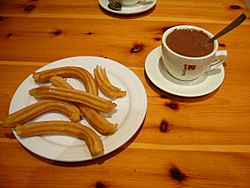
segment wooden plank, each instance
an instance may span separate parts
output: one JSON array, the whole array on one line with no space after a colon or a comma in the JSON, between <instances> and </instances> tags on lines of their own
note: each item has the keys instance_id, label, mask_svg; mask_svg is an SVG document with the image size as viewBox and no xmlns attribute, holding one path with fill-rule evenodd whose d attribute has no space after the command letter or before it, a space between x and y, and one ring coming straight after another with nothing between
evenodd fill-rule
<instances>
[{"instance_id":1,"label":"wooden plank","mask_svg":"<svg viewBox=\"0 0 250 188\"><path fill-rule=\"evenodd\" d=\"M50 62L59 59L72 56L89 55L107 57L115 60L127 66L134 67L144 67L145 59L150 51L161 44L161 36L166 29L177 24L184 24L184 22L176 22L162 21L156 22L124 19L122 20L100 20L78 19L58 19L32 18L5 18L0 23L0 52L1 60ZM246 63L248 56L248 51L250 43L244 39L248 37L250 30L247 22L235 30L220 39L221 49L227 49L229 53L228 64L236 59L242 63ZM214 33L225 26L222 24L197 24L200 26ZM240 57L240 61L236 58ZM116 28L112 30L109 28Z\"/></svg>"},{"instance_id":2,"label":"wooden plank","mask_svg":"<svg viewBox=\"0 0 250 188\"><path fill-rule=\"evenodd\" d=\"M229 21L233 19L242 12L249 13L246 2L243 0L225 0L219 1L213 0L208 2L197 0L193 0L186 2L181 2L173 0L168 1L158 0L156 6L150 11L137 15L126 15L126 18L131 19L139 19L159 21L167 21L190 22L221 23L225 24ZM118 15L110 13L100 7L97 0L90 0L86 1L78 0L71 2L56 0L52 1L48 0L38 1L16 1L6 0L0 2L0 15L8 17L29 17L64 18L76 18L99 19L103 20L110 19L124 19L124 15Z\"/></svg>"},{"instance_id":3,"label":"wooden plank","mask_svg":"<svg viewBox=\"0 0 250 188\"><path fill-rule=\"evenodd\" d=\"M21 187L27 187L32 186L41 187L45 186L52 187L63 187L67 186L74 187L97 187L102 185L106 187L133 187L137 186L146 187L194 187L198 186L207 187L248 187L250 182L249 177L250 169L249 167L250 153L231 153L198 151L192 152L188 151L175 151L166 149L136 148L124 148L107 156L93 161L74 163L64 163L49 161L36 156L26 151L18 144L12 142L7 144L0 141L0 146L5 152L0 157L0 166L6 170L0 170L0 183L2 186ZM82 173L82 177L78 176Z\"/></svg>"}]
</instances>

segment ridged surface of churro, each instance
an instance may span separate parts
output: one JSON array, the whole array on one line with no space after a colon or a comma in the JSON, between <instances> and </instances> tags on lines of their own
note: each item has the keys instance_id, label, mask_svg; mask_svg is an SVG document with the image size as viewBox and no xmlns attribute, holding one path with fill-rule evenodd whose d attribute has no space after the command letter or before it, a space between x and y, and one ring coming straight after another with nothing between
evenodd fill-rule
<instances>
[{"instance_id":1,"label":"ridged surface of churro","mask_svg":"<svg viewBox=\"0 0 250 188\"><path fill-rule=\"evenodd\" d=\"M105 69L97 65L95 69L94 68L94 73L96 81L98 85L98 86L105 95L113 99L125 96L127 92L122 90L119 88L113 85L112 84L107 76L106 71Z\"/></svg>"},{"instance_id":2,"label":"ridged surface of churro","mask_svg":"<svg viewBox=\"0 0 250 188\"><path fill-rule=\"evenodd\" d=\"M41 114L52 111L61 112L69 116L71 121L75 122L80 120L80 110L74 105L73 104L61 101L53 100L45 100L38 102L23 108L9 115L2 121L0 121L0 125L4 127L14 127L18 124L22 124L41 115Z\"/></svg>"},{"instance_id":3,"label":"ridged surface of churro","mask_svg":"<svg viewBox=\"0 0 250 188\"><path fill-rule=\"evenodd\" d=\"M65 78L65 77L69 77L80 78L83 82L86 89L86 91L97 95L98 94L98 90L94 77L86 70L80 67L72 66L67 66L63 67L55 68L38 72L33 73L33 77L35 80L35 81L43 83L44 82L48 82L52 76L59 76Z\"/></svg>"},{"instance_id":4,"label":"ridged surface of churro","mask_svg":"<svg viewBox=\"0 0 250 188\"><path fill-rule=\"evenodd\" d=\"M113 124L108 121L104 116L92 108L88 107L84 105L79 104L78 106L84 116L93 128L103 135L109 135L114 133L117 129L118 124ZM59 87L71 89L74 89L71 85L62 78L57 76L53 76L50 80L53 85Z\"/></svg>"},{"instance_id":5,"label":"ridged surface of churro","mask_svg":"<svg viewBox=\"0 0 250 188\"><path fill-rule=\"evenodd\" d=\"M78 138L84 140L90 152L93 156L103 153L104 147L103 149L103 144L100 138L92 129L87 127L87 126L72 122L62 121L46 121L42 122L36 122L23 125L17 125L15 129L16 133L21 137L39 136L42 135L66 135Z\"/></svg>"},{"instance_id":6,"label":"ridged surface of churro","mask_svg":"<svg viewBox=\"0 0 250 188\"><path fill-rule=\"evenodd\" d=\"M109 112L110 111L117 106L116 105L116 104L109 100L100 97L90 93L74 89L75 90L70 89L55 87L42 86L40 87L31 89L29 92L30 94L31 95L37 98L50 99L54 99L79 103L93 108L99 111L105 112Z\"/></svg>"}]
</instances>

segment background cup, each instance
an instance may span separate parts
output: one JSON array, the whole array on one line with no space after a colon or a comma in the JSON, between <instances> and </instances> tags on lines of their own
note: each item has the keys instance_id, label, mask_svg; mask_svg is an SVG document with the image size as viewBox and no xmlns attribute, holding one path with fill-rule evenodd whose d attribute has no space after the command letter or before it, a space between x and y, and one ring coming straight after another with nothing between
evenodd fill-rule
<instances>
[{"instance_id":1,"label":"background cup","mask_svg":"<svg viewBox=\"0 0 250 188\"><path fill-rule=\"evenodd\" d=\"M196 79L206 72L217 67L223 63L226 60L227 56L227 52L226 50L222 50L218 51L218 42L216 39L214 42L214 47L213 51L209 54L205 56L197 57L191 57L185 56L178 54L170 49L166 43L166 39L168 35L176 29L191 29L199 31L203 31L206 34L211 38L213 35L209 32L206 30L199 27L188 25L179 25L181 26L176 26L169 29L165 31L162 37L162 59L165 66L169 73L174 77L180 80L192 80Z\"/></svg>"},{"instance_id":2,"label":"background cup","mask_svg":"<svg viewBox=\"0 0 250 188\"><path fill-rule=\"evenodd\" d=\"M120 4L129 6L137 4L139 1L140 0L118 0Z\"/></svg>"}]
</instances>

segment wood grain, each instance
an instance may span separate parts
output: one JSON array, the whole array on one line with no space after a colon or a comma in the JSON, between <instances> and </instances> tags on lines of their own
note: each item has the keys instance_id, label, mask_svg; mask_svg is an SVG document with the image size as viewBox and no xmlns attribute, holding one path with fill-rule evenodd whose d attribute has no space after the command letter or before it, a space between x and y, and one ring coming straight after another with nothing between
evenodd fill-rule
<instances>
[{"instance_id":1,"label":"wood grain","mask_svg":"<svg viewBox=\"0 0 250 188\"><path fill-rule=\"evenodd\" d=\"M44 61L49 62L66 57L82 55L90 55L106 57L116 60L128 66L143 67L146 56L150 51L161 44L161 36L166 29L174 25L186 23L184 22L169 22L161 21L151 22L139 20L101 20L79 19L57 19L52 18L48 20L45 18L6 18L0 22L0 52L2 55L2 60L21 61ZM230 57L227 61L234 60L235 55L244 57L241 59L247 59L250 43L244 40L249 34L249 26L243 24L240 28L221 38L219 41L224 47L220 47L230 50ZM207 29L215 33L225 26L223 24L194 24ZM241 33L242 39L238 37L238 33ZM117 28L111 32L109 28ZM103 24L103 27L97 27L95 26Z\"/></svg>"},{"instance_id":2,"label":"wood grain","mask_svg":"<svg viewBox=\"0 0 250 188\"><path fill-rule=\"evenodd\" d=\"M41 67L49 63L62 58L76 56L96 56L109 58L115 60L131 69L141 80L147 92L148 106L146 117L140 129L132 139L119 149L108 155L91 161L72 163L66 163L48 160L40 157L23 148L14 137L10 129L0 129L0 187L139 187L249 187L250 159L250 113L249 56L250 42L249 37L250 29L249 12L245 0L235 0L207 1L193 0L189 1L157 0L157 5L151 10L141 14L124 16L112 14L101 8L96 0L83 1L49 0L5 0L0 2L0 121L7 115L10 102L15 91L25 78ZM152 84L145 73L144 67L145 59L150 51L161 44L161 36L165 30L175 25L184 24L197 25L215 33L236 17L243 12L249 17L241 26L219 39L220 49L226 49L230 55L224 64L225 72L225 78L220 88L208 95L194 98L187 98L175 96L164 92Z\"/></svg>"},{"instance_id":3,"label":"wood grain","mask_svg":"<svg viewBox=\"0 0 250 188\"><path fill-rule=\"evenodd\" d=\"M133 187L137 186L148 187L192 187L201 185L205 187L226 187L230 186L243 187L248 187L245 183L249 183L248 173L249 171L248 164L250 159L250 155L246 153L193 151L175 151L166 149L162 149L138 147L129 147L121 151L114 156L109 156L89 162L73 163L66 164L57 162L47 162L43 159L37 158L23 149L15 142L9 143L7 148L6 143L0 142L1 148L8 153L0 156L0 165L3 167L8 167L8 171L0 171L0 181L2 186L14 186L18 184L19 187L28 187L34 185L41 187L45 186L52 187L70 186L71 187L97 187L101 185L108 187ZM186 176L184 179L178 178L180 173ZM27 167L27 161L30 161ZM12 154L14 149L15 155Z\"/></svg>"}]
</instances>

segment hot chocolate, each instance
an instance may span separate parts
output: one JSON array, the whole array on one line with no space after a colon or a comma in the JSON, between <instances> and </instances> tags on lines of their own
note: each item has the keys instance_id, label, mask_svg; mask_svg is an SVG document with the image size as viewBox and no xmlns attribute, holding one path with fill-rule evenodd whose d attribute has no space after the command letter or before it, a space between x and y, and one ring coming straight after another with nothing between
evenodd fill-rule
<instances>
[{"instance_id":1,"label":"hot chocolate","mask_svg":"<svg viewBox=\"0 0 250 188\"><path fill-rule=\"evenodd\" d=\"M213 51L214 47L214 44L210 42L209 41L210 38L204 32L192 29L176 29L168 35L166 39L167 46L173 51L181 55L191 57L200 57L205 56L209 54Z\"/></svg>"}]
</instances>

